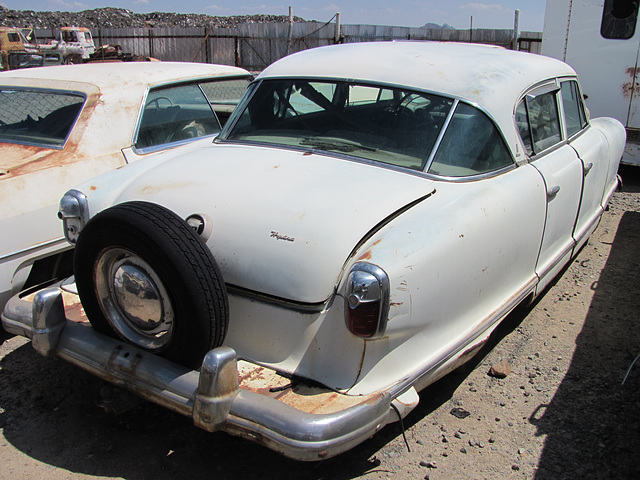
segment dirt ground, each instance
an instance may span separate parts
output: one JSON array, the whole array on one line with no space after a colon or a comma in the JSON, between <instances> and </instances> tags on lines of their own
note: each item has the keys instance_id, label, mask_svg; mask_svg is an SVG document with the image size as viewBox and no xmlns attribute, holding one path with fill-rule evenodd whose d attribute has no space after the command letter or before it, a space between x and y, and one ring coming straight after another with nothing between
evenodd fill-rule
<instances>
[{"instance_id":1,"label":"dirt ground","mask_svg":"<svg viewBox=\"0 0 640 480\"><path fill-rule=\"evenodd\" d=\"M513 313L503 322L487 347L469 363L422 392L420 405L404 420L408 448L398 423L388 426L367 442L336 458L312 464L291 461L260 446L222 433L209 434L194 427L189 419L144 402L117 416L95 406L102 382L61 360L41 358L25 339L0 332L0 479L53 479L119 478L135 480L188 478L369 479L403 478L412 479L623 479L640 478L640 359L626 376L635 357L640 353L640 168L620 168L626 191L615 195L594 236L557 281L533 306ZM488 376L489 367L506 359L512 370L504 380Z\"/></svg>"}]
</instances>

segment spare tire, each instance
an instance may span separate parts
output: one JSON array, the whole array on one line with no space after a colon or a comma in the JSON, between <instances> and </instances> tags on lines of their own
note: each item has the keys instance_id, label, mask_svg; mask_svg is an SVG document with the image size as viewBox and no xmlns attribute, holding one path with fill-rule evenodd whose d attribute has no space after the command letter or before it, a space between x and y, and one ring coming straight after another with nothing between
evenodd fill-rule
<instances>
[{"instance_id":1,"label":"spare tire","mask_svg":"<svg viewBox=\"0 0 640 480\"><path fill-rule=\"evenodd\" d=\"M74 254L74 270L78 292L87 317L95 330L130 343L191 368L199 368L205 354L210 350L221 345L226 335L228 324L228 298L220 270L211 252L204 242L186 222L173 212L157 204L136 201L120 204L100 212L88 222L79 235Z\"/></svg>"}]
</instances>

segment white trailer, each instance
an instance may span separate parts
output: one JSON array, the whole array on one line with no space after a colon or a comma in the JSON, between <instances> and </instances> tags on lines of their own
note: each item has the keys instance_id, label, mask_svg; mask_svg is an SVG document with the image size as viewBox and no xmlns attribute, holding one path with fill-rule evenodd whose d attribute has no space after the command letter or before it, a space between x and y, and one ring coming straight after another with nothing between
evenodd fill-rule
<instances>
[{"instance_id":1,"label":"white trailer","mask_svg":"<svg viewBox=\"0 0 640 480\"><path fill-rule=\"evenodd\" d=\"M616 118L624 124L627 130L627 145L621 162L640 166L640 86L638 58L640 47L640 29L637 25L639 5L638 0L547 0L541 53L564 61L571 65L578 73L587 105L593 118L603 116Z\"/></svg>"}]
</instances>

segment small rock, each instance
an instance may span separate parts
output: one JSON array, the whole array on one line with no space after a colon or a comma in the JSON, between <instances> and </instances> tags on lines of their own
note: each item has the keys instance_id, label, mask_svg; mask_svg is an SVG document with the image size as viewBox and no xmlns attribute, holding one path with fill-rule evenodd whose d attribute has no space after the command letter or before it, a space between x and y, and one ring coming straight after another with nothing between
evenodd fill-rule
<instances>
[{"instance_id":1,"label":"small rock","mask_svg":"<svg viewBox=\"0 0 640 480\"><path fill-rule=\"evenodd\" d=\"M513 465L512 464L511 469L515 471L519 471L520 469L521 468L517 465Z\"/></svg>"},{"instance_id":2,"label":"small rock","mask_svg":"<svg viewBox=\"0 0 640 480\"><path fill-rule=\"evenodd\" d=\"M462 447L460 450L461 453L466 454L467 454L467 451L465 447Z\"/></svg>"},{"instance_id":3,"label":"small rock","mask_svg":"<svg viewBox=\"0 0 640 480\"><path fill-rule=\"evenodd\" d=\"M420 445L425 445L424 441L421 439L419 439L415 442Z\"/></svg>"},{"instance_id":4,"label":"small rock","mask_svg":"<svg viewBox=\"0 0 640 480\"><path fill-rule=\"evenodd\" d=\"M511 368L507 360L503 360L503 361L495 364L491 366L489 370L488 375L496 378L504 378L511 372Z\"/></svg>"},{"instance_id":5,"label":"small rock","mask_svg":"<svg viewBox=\"0 0 640 480\"><path fill-rule=\"evenodd\" d=\"M469 412L462 408L458 407L451 409L450 414L460 419L464 419L470 415L470 412Z\"/></svg>"},{"instance_id":6,"label":"small rock","mask_svg":"<svg viewBox=\"0 0 640 480\"><path fill-rule=\"evenodd\" d=\"M437 467L437 465L435 461L421 461L420 464L420 466L428 468L436 469Z\"/></svg>"}]
</instances>

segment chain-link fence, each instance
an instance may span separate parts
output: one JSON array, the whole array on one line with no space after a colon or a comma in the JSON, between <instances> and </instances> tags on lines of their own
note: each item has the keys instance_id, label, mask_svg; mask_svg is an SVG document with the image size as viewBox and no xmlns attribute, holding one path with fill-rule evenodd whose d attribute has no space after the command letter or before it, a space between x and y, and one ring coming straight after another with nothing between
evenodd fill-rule
<instances>
[{"instance_id":1,"label":"chain-link fence","mask_svg":"<svg viewBox=\"0 0 640 480\"><path fill-rule=\"evenodd\" d=\"M285 55L302 50L335 43L349 43L367 41L398 40L428 40L485 43L513 48L514 40L513 30L476 29L472 30L438 29L368 25L342 25L336 33L337 25L332 23L306 22L302 23L266 23L242 24L234 28L128 28L124 29L96 28L91 29L96 46L109 45L119 45L124 52L139 56L150 57L164 61L181 61L222 64L239 66L252 71L259 71ZM522 32L518 39L518 46L534 53L540 53L541 32ZM47 30L36 30L38 42L46 42L54 38L55 31Z\"/></svg>"},{"instance_id":2,"label":"chain-link fence","mask_svg":"<svg viewBox=\"0 0 640 480\"><path fill-rule=\"evenodd\" d=\"M84 97L77 94L42 91L13 89L5 86L0 92L0 104L2 108L0 112L0 139L11 140L22 142L32 142L55 146L63 144L84 102Z\"/></svg>"}]
</instances>

